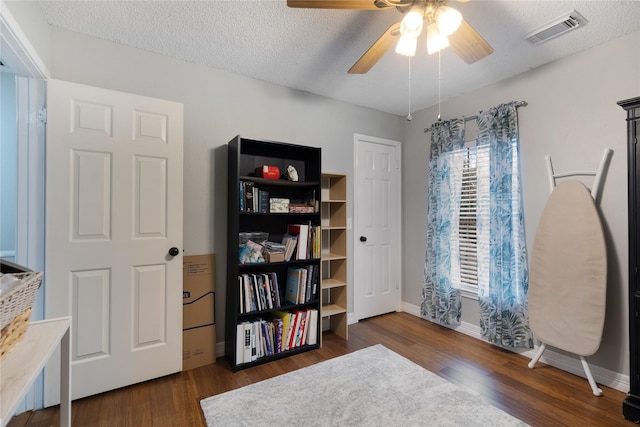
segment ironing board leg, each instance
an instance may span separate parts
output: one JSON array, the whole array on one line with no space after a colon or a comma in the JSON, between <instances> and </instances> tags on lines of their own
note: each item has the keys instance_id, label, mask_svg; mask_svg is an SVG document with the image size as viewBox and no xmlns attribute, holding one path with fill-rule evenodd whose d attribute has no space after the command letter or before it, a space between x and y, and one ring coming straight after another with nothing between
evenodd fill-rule
<instances>
[{"instance_id":1,"label":"ironing board leg","mask_svg":"<svg viewBox=\"0 0 640 427\"><path fill-rule=\"evenodd\" d=\"M579 356L581 361L586 375L589 383L595 396L601 396L603 391L599 388L598 388L596 383L593 377L588 364L583 356Z\"/></svg>"},{"instance_id":2,"label":"ironing board leg","mask_svg":"<svg viewBox=\"0 0 640 427\"><path fill-rule=\"evenodd\" d=\"M542 355L546 348L546 344L542 342L537 352L533 358L529 363L528 366L529 368L533 368Z\"/></svg>"}]
</instances>

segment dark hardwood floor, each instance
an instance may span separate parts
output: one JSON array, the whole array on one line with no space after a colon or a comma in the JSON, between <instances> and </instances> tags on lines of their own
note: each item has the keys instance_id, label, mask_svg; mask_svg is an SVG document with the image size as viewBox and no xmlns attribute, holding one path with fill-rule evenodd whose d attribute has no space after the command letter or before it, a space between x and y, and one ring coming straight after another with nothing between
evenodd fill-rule
<instances>
[{"instance_id":1,"label":"dark hardwood floor","mask_svg":"<svg viewBox=\"0 0 640 427\"><path fill-rule=\"evenodd\" d=\"M362 321L349 327L349 341L345 341L330 333L324 335L322 349L305 353L234 373L231 372L224 358L219 358L217 363L106 393L74 401L72 405L72 426L206 426L198 401L203 398L240 387L376 344L382 344L388 348L454 383L475 390L483 395L497 407L533 426L630 426L634 424L622 418L622 402L627 394L600 385L604 395L600 397L593 396L586 380L539 362L533 370L527 367L529 359L405 313L394 313ZM10 427L27 426L31 427L58 426L58 408L54 407L14 417L9 423Z\"/></svg>"}]
</instances>

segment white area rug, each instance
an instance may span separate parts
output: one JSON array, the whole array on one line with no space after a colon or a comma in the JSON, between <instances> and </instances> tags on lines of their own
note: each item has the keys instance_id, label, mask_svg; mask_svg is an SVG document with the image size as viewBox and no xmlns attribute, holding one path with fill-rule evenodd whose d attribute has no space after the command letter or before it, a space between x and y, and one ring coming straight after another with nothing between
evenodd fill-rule
<instances>
[{"instance_id":1,"label":"white area rug","mask_svg":"<svg viewBox=\"0 0 640 427\"><path fill-rule=\"evenodd\" d=\"M202 400L201 404L208 426L362 426L527 426L523 422L492 406L477 394L462 389L381 345L376 345L349 354Z\"/></svg>"}]
</instances>

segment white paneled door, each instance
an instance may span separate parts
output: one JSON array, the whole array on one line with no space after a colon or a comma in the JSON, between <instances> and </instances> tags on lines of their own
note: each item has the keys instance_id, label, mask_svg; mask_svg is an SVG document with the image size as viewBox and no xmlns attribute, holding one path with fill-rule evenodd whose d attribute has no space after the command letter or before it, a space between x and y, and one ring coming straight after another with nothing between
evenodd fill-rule
<instances>
[{"instance_id":1,"label":"white paneled door","mask_svg":"<svg viewBox=\"0 0 640 427\"><path fill-rule=\"evenodd\" d=\"M400 208L401 204L400 173L400 147L398 142L355 134L355 164L354 213L355 217L354 268L354 313L360 319L400 310L400 266L401 260L400 237Z\"/></svg>"},{"instance_id":2,"label":"white paneled door","mask_svg":"<svg viewBox=\"0 0 640 427\"><path fill-rule=\"evenodd\" d=\"M45 315L49 318L72 315L72 399L80 398L180 371L182 363L183 117L182 104L56 80L49 80L47 105L46 194ZM45 371L45 407L59 402L56 367L59 363L54 360Z\"/></svg>"}]
</instances>

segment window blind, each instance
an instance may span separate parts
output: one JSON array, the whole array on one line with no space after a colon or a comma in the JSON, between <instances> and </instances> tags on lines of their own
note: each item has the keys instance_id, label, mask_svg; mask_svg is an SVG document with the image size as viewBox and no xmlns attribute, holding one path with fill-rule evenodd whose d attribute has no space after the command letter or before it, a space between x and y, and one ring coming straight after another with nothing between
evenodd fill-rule
<instances>
[{"instance_id":1,"label":"window blind","mask_svg":"<svg viewBox=\"0 0 640 427\"><path fill-rule=\"evenodd\" d=\"M458 172L454 175L458 181L454 185L460 192L460 199L457 225L458 230L457 234L452 234L451 238L458 240L451 243L451 247L458 247L459 253L459 278L457 278L460 288L476 292L478 287L478 264L489 258L478 254L478 246L477 209L479 203L488 203L488 197L488 191L478 191L478 174L488 173L489 157L489 151L487 147L476 148L475 144L453 152L455 168ZM484 196L487 200L483 200Z\"/></svg>"}]
</instances>

